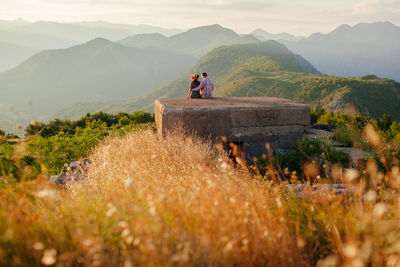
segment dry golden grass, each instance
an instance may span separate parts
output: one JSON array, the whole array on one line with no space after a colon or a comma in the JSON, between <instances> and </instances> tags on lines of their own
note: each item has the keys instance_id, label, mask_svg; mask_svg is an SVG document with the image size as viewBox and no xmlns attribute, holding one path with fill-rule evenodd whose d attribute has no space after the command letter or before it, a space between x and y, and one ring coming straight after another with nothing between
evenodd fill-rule
<instances>
[{"instance_id":1,"label":"dry golden grass","mask_svg":"<svg viewBox=\"0 0 400 267\"><path fill-rule=\"evenodd\" d=\"M330 194L303 199L285 193L285 185L279 185L259 177L254 177L245 169L234 169L228 162L226 156L220 154L209 144L180 132L170 134L164 140L149 130L109 139L101 144L91 156L92 164L86 180L70 184L68 189L59 189L47 183L45 179L19 185L16 189L4 190L0 196L0 265L52 265L67 266L74 265L97 266L172 265L222 265L313 266L364 266L368 264L375 266L396 266L400 264L400 200L398 193L400 182L400 172L398 167L394 167L386 174L379 172L371 162L364 176L376 181L364 196L350 200ZM359 185L361 180L354 176L352 182Z\"/></svg>"}]
</instances>

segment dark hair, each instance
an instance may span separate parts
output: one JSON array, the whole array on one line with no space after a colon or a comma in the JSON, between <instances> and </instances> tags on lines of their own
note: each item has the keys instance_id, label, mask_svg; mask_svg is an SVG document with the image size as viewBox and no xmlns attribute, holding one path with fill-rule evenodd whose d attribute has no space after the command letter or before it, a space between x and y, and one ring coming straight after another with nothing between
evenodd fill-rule
<instances>
[{"instance_id":1,"label":"dark hair","mask_svg":"<svg viewBox=\"0 0 400 267\"><path fill-rule=\"evenodd\" d=\"M205 71L204 73L203 71L202 76L207 77L207 73Z\"/></svg>"},{"instance_id":2,"label":"dark hair","mask_svg":"<svg viewBox=\"0 0 400 267\"><path fill-rule=\"evenodd\" d=\"M192 74L191 76L191 80L194 81L198 80L199 76L199 74Z\"/></svg>"}]
</instances>

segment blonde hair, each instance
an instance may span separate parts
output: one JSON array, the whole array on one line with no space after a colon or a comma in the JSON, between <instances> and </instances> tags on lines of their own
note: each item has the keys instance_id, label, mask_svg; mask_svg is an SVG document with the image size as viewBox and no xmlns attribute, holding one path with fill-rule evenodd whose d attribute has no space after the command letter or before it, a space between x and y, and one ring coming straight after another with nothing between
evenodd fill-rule
<instances>
[{"instance_id":1,"label":"blonde hair","mask_svg":"<svg viewBox=\"0 0 400 267\"><path fill-rule=\"evenodd\" d=\"M194 81L198 80L199 78L199 74L192 74L191 76L191 80Z\"/></svg>"}]
</instances>

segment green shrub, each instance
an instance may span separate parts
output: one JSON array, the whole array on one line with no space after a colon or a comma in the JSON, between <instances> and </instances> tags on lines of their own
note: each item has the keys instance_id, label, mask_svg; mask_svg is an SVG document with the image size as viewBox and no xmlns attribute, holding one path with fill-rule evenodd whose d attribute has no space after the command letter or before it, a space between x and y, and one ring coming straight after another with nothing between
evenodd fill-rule
<instances>
[{"instance_id":1,"label":"green shrub","mask_svg":"<svg viewBox=\"0 0 400 267\"><path fill-rule=\"evenodd\" d=\"M353 139L351 131L347 125L341 125L335 130L334 139L340 142L346 146L352 146L353 144Z\"/></svg>"},{"instance_id":2,"label":"green shrub","mask_svg":"<svg viewBox=\"0 0 400 267\"><path fill-rule=\"evenodd\" d=\"M26 135L30 136L38 134L43 137L50 137L58 134L59 133L69 134L71 135L75 134L78 128L84 128L94 122L105 123L106 127L113 127L117 128L126 126L132 124L143 123L147 123L154 122L154 117L151 113L140 111L138 111L131 114L127 113L109 114L103 112L99 112L92 114L89 113L80 119L75 121L55 119L46 124L45 123L37 122L31 123L26 129Z\"/></svg>"},{"instance_id":3,"label":"green shrub","mask_svg":"<svg viewBox=\"0 0 400 267\"><path fill-rule=\"evenodd\" d=\"M30 142L28 148L29 154L36 157L46 165L48 174L58 174L62 169L64 165L83 157L87 156L100 140L104 139L109 133L105 122L93 122L85 128L76 128L76 132L72 135L61 132L55 135L48 137L39 136Z\"/></svg>"},{"instance_id":4,"label":"green shrub","mask_svg":"<svg viewBox=\"0 0 400 267\"><path fill-rule=\"evenodd\" d=\"M282 172L286 172L287 175L292 172L296 172L303 181L305 177L303 171L304 164L308 162L314 162L321 171L324 167L331 166L335 164L339 164L347 168L350 164L348 153L340 151L330 145L329 141L317 140L310 140L303 138L298 140L296 149L292 151L278 153L274 153L274 157L273 160L276 168ZM258 161L258 168L264 171L267 165L270 163L268 159L259 158Z\"/></svg>"},{"instance_id":5,"label":"green shrub","mask_svg":"<svg viewBox=\"0 0 400 267\"><path fill-rule=\"evenodd\" d=\"M2 176L6 177L17 178L17 172L18 168L16 164L12 158L13 154L13 145L8 142L3 142L5 143L0 143L0 177Z\"/></svg>"},{"instance_id":6,"label":"green shrub","mask_svg":"<svg viewBox=\"0 0 400 267\"><path fill-rule=\"evenodd\" d=\"M125 113L119 113L116 115L109 114L102 112L98 112L92 115L88 113L79 120L75 121L63 120L55 119L47 124L39 123L33 123L27 129L27 134L31 135L34 134L37 136L32 136L28 146L29 155L40 160L46 166L48 174L57 174L63 169L64 165L87 156L98 143L109 135L122 135L139 128L138 125L149 123L154 121L154 116L146 112L139 111L131 114Z\"/></svg>"}]
</instances>

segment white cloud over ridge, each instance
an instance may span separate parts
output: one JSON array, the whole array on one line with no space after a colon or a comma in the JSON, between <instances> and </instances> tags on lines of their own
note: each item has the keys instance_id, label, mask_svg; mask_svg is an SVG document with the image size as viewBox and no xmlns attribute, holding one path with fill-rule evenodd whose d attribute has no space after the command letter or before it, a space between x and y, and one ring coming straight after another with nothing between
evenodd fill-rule
<instances>
[{"instance_id":1,"label":"white cloud over ridge","mask_svg":"<svg viewBox=\"0 0 400 267\"><path fill-rule=\"evenodd\" d=\"M135 24L149 24L172 28L189 28L201 25L218 23L242 33L246 33L258 28L263 28L271 32L287 31L299 35L307 35L315 31L327 32L341 24L354 24L359 22L388 21L400 25L400 0L304 0L300 1L284 0L206 0L199 1L183 0L153 0L149 1L137 0L0 0L0 19L9 19L22 18L33 21L40 20L69 21L77 21L100 20L113 22Z\"/></svg>"}]
</instances>

